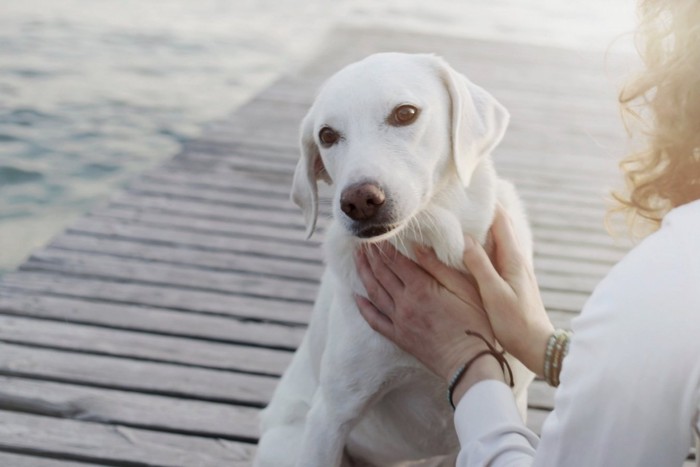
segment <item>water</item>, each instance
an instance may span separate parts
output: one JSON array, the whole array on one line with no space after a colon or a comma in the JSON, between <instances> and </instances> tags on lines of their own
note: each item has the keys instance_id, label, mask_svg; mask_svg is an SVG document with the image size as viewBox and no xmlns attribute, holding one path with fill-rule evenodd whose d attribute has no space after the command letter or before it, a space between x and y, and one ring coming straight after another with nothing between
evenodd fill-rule
<instances>
[{"instance_id":1,"label":"water","mask_svg":"<svg viewBox=\"0 0 700 467\"><path fill-rule=\"evenodd\" d=\"M0 274L17 266L32 250L42 245L74 219L138 173L176 153L183 140L197 136L206 123L223 117L283 72L304 62L336 24L346 24L544 44L572 48L605 49L614 37L632 28L633 20L630 0L591 0L585 3L556 0L335 0L24 0L0 0Z\"/></svg>"}]
</instances>

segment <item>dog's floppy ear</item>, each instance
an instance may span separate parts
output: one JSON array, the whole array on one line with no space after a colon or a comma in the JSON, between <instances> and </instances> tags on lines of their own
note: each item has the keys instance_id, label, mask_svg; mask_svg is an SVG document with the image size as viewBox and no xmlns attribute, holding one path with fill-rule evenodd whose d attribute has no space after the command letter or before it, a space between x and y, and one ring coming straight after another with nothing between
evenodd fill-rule
<instances>
[{"instance_id":1,"label":"dog's floppy ear","mask_svg":"<svg viewBox=\"0 0 700 467\"><path fill-rule=\"evenodd\" d=\"M453 159L459 176L465 186L469 185L473 171L484 156L488 155L501 141L505 133L510 117L508 111L492 95L457 72L443 60L439 59L441 73L451 101L451 127Z\"/></svg>"},{"instance_id":2,"label":"dog's floppy ear","mask_svg":"<svg viewBox=\"0 0 700 467\"><path fill-rule=\"evenodd\" d=\"M291 194L291 200L302 209L306 225L306 234L309 239L315 230L318 214L318 189L317 182L320 178L328 183L332 183L323 164L318 147L314 139L311 112L309 112L302 122L300 133L300 144L301 156L296 167L293 179Z\"/></svg>"}]
</instances>

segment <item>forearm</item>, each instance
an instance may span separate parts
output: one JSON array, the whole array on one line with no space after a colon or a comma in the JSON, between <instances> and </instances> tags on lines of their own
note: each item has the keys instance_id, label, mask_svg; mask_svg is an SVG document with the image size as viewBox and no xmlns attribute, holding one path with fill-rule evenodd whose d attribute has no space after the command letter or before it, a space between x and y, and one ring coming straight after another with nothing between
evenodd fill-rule
<instances>
[{"instance_id":1,"label":"forearm","mask_svg":"<svg viewBox=\"0 0 700 467\"><path fill-rule=\"evenodd\" d=\"M555 330L553 326L549 323L543 323L538 326L535 326L531 331L522 333L522 341L517 345L507 349L512 355L523 363L527 368L538 376L542 378L545 360L545 356L548 340Z\"/></svg>"},{"instance_id":2,"label":"forearm","mask_svg":"<svg viewBox=\"0 0 700 467\"><path fill-rule=\"evenodd\" d=\"M520 417L510 388L501 381L494 379L485 379L475 383L462 396L455 412L455 424L461 447L456 467L482 467L486 465L494 467L532 466L538 439L524 424ZM497 364L496 368L501 371Z\"/></svg>"}]
</instances>

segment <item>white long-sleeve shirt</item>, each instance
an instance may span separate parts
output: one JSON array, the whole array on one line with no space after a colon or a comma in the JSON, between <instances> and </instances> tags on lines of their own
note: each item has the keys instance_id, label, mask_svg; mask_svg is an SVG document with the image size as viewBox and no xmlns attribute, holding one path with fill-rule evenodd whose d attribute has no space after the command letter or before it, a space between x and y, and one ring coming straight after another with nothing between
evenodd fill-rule
<instances>
[{"instance_id":1,"label":"white long-sleeve shirt","mask_svg":"<svg viewBox=\"0 0 700 467\"><path fill-rule=\"evenodd\" d=\"M628 466L661 467L682 465L700 427L700 200L674 209L665 216L662 227L630 252L597 287L579 316L572 323L574 334L555 397L554 409L545 422L540 440L524 425L518 414L511 391L505 384L493 380L476 383L460 400L455 413L455 423L461 446L457 467L492 466L623 467Z\"/></svg>"}]
</instances>

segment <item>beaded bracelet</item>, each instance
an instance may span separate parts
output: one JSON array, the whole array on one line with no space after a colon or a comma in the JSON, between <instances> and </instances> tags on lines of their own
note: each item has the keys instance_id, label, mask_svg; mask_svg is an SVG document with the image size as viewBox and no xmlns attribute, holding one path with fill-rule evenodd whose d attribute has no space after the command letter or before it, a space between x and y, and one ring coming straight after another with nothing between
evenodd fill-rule
<instances>
[{"instance_id":1,"label":"beaded bracelet","mask_svg":"<svg viewBox=\"0 0 700 467\"><path fill-rule=\"evenodd\" d=\"M545 355L544 366L544 379L550 386L557 387L559 384L559 377L561 372L563 360L568 353L570 340L572 332L561 329L557 329L548 339Z\"/></svg>"}]
</instances>

